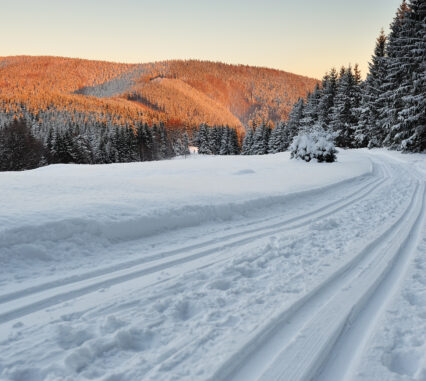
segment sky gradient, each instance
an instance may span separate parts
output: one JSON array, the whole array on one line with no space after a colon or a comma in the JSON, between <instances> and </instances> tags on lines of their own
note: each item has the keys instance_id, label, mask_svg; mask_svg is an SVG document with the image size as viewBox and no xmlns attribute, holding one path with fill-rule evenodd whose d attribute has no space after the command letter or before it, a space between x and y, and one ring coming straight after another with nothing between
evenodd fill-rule
<instances>
[{"instance_id":1,"label":"sky gradient","mask_svg":"<svg viewBox=\"0 0 426 381\"><path fill-rule=\"evenodd\" d=\"M0 0L1 17L0 26L0 56L19 55L51 55L136 63L173 59L187 59L192 58L269 67L318 78L332 67L358 63L364 75L381 27L387 31L401 0L359 0L355 1L339 0L226 0L101 0Z\"/></svg>"}]
</instances>

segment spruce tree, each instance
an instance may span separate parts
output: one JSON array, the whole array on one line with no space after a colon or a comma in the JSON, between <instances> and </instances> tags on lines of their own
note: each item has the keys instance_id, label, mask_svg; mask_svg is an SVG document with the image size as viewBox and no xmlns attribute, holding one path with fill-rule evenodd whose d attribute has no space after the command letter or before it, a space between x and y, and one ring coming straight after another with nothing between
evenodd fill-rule
<instances>
[{"instance_id":1,"label":"spruce tree","mask_svg":"<svg viewBox=\"0 0 426 381\"><path fill-rule=\"evenodd\" d=\"M133 161L138 161L138 147L137 136L135 131L133 127L129 127L127 131L128 133L128 149L130 154L129 155L130 161L135 162Z\"/></svg>"},{"instance_id":2,"label":"spruce tree","mask_svg":"<svg viewBox=\"0 0 426 381\"><path fill-rule=\"evenodd\" d=\"M279 123L281 126L281 145L279 149L279 152L283 152L287 150L292 142L293 137L290 136L290 131L287 124L285 122L281 122Z\"/></svg>"},{"instance_id":3,"label":"spruce tree","mask_svg":"<svg viewBox=\"0 0 426 381\"><path fill-rule=\"evenodd\" d=\"M380 110L383 106L382 89L382 84L386 77L386 37L382 28L380 35L376 41L375 49L369 67L369 72L363 87L360 109L359 119L355 134L355 139L357 147L380 147L384 139L384 130L379 122L380 116Z\"/></svg>"},{"instance_id":4,"label":"spruce tree","mask_svg":"<svg viewBox=\"0 0 426 381\"><path fill-rule=\"evenodd\" d=\"M391 31L388 37L386 49L387 49L386 70L386 76L381 85L379 117L378 123L385 133L384 145L393 148L399 148L396 142L399 138L399 133L401 130L401 126L398 122L398 113L403 109L403 102L399 87L406 75L401 58L405 43L404 36L405 22L406 16L409 10L407 3L403 0L391 25Z\"/></svg>"},{"instance_id":5,"label":"spruce tree","mask_svg":"<svg viewBox=\"0 0 426 381\"><path fill-rule=\"evenodd\" d=\"M268 144L268 153L278 153L281 145L281 124L277 124L272 130L270 136Z\"/></svg>"},{"instance_id":6,"label":"spruce tree","mask_svg":"<svg viewBox=\"0 0 426 381\"><path fill-rule=\"evenodd\" d=\"M253 129L249 127L248 127L246 131L245 137L244 137L243 141L241 154L244 155L250 155L252 154L253 138Z\"/></svg>"},{"instance_id":7,"label":"spruce tree","mask_svg":"<svg viewBox=\"0 0 426 381\"><path fill-rule=\"evenodd\" d=\"M334 105L334 101L337 91L337 72L335 68L332 68L329 73L325 75L322 81L322 85L321 94L318 107L318 120L323 129L327 130L330 128L331 118L331 111Z\"/></svg>"},{"instance_id":8,"label":"spruce tree","mask_svg":"<svg viewBox=\"0 0 426 381\"><path fill-rule=\"evenodd\" d=\"M358 64L355 64L353 78L354 76L354 85L352 90L351 99L352 104L353 112L354 122L357 124L359 120L360 104L361 106L362 94L363 83L362 81L360 69ZM356 125L354 125L355 129Z\"/></svg>"},{"instance_id":9,"label":"spruce tree","mask_svg":"<svg viewBox=\"0 0 426 381\"><path fill-rule=\"evenodd\" d=\"M426 149L426 68L426 5L425 1L415 0L411 0L408 5L408 10L404 17L399 38L403 47L399 52L399 60L403 69L403 75L397 91L398 95L401 99L402 103L402 108L397 112L396 124L392 130L391 136L392 144L405 151L409 151L420 152Z\"/></svg>"},{"instance_id":10,"label":"spruce tree","mask_svg":"<svg viewBox=\"0 0 426 381\"><path fill-rule=\"evenodd\" d=\"M81 164L90 164L93 162L92 157L92 151L90 146L88 142L83 135L79 134L73 137L73 142L71 150L71 154L74 163Z\"/></svg>"},{"instance_id":11,"label":"spruce tree","mask_svg":"<svg viewBox=\"0 0 426 381\"><path fill-rule=\"evenodd\" d=\"M198 145L199 143L198 149L198 153L201 154L212 154L209 143L208 129L207 125L203 124L202 123L199 127L198 136Z\"/></svg>"},{"instance_id":12,"label":"spruce tree","mask_svg":"<svg viewBox=\"0 0 426 381\"><path fill-rule=\"evenodd\" d=\"M159 127L155 123L152 127L151 131L152 139L152 145L151 149L152 155L152 160L159 160L160 158L160 145L159 147L160 134Z\"/></svg>"},{"instance_id":13,"label":"spruce tree","mask_svg":"<svg viewBox=\"0 0 426 381\"><path fill-rule=\"evenodd\" d=\"M229 149L229 143L228 145L229 140L229 136L230 130L229 132L229 127L224 127L223 130L222 136L220 149L219 154L222 155L226 155L230 154Z\"/></svg>"},{"instance_id":14,"label":"spruce tree","mask_svg":"<svg viewBox=\"0 0 426 381\"><path fill-rule=\"evenodd\" d=\"M173 146L174 152L176 156L183 156L184 154L184 146L182 141L180 137L178 138L177 138Z\"/></svg>"},{"instance_id":15,"label":"spruce tree","mask_svg":"<svg viewBox=\"0 0 426 381\"><path fill-rule=\"evenodd\" d=\"M167 134L167 132L164 126L161 126L160 129L160 159L165 159L169 158L173 156L173 150L170 144Z\"/></svg>"},{"instance_id":16,"label":"spruce tree","mask_svg":"<svg viewBox=\"0 0 426 381\"><path fill-rule=\"evenodd\" d=\"M144 131L144 127L142 123L140 123L137 128L136 139L137 137L137 147L138 157L139 161L142 161L147 160L147 156L146 147L144 140L145 136Z\"/></svg>"},{"instance_id":17,"label":"spruce tree","mask_svg":"<svg viewBox=\"0 0 426 381\"><path fill-rule=\"evenodd\" d=\"M268 153L268 146L269 138L271 130L270 127L265 125L265 123L263 123L258 127L257 127L254 133L253 139L253 143L251 151L251 154L259 155L263 155Z\"/></svg>"},{"instance_id":18,"label":"spruce tree","mask_svg":"<svg viewBox=\"0 0 426 381\"><path fill-rule=\"evenodd\" d=\"M230 128L228 138L228 151L230 155L237 155L240 153L240 149L239 144L238 137L236 129L232 128Z\"/></svg>"},{"instance_id":19,"label":"spruce tree","mask_svg":"<svg viewBox=\"0 0 426 381\"><path fill-rule=\"evenodd\" d=\"M352 148L354 145L354 133L357 123L357 117L356 110L359 105L360 93L359 83L357 83L357 77L354 75L351 67L342 70L338 81L337 92L332 110L332 117L331 124L335 137L335 144L340 147Z\"/></svg>"},{"instance_id":20,"label":"spruce tree","mask_svg":"<svg viewBox=\"0 0 426 381\"><path fill-rule=\"evenodd\" d=\"M48 131L48 134L46 138L45 145L44 143L45 149L45 159L48 165L53 163L53 159L52 157L53 153L54 135L54 131L52 127L50 127Z\"/></svg>"},{"instance_id":21,"label":"spruce tree","mask_svg":"<svg viewBox=\"0 0 426 381\"><path fill-rule=\"evenodd\" d=\"M189 142L189 138L187 132L185 131L182 136L183 151L183 155L186 157L188 155L190 155Z\"/></svg>"},{"instance_id":22,"label":"spruce tree","mask_svg":"<svg viewBox=\"0 0 426 381\"><path fill-rule=\"evenodd\" d=\"M224 133L224 127L220 126L216 126L215 129L213 145L214 143L214 154L219 154L221 146L223 133Z\"/></svg>"},{"instance_id":23,"label":"spruce tree","mask_svg":"<svg viewBox=\"0 0 426 381\"><path fill-rule=\"evenodd\" d=\"M312 93L308 93L306 104L303 110L303 116L300 122L300 128L306 131L310 131L315 123L318 121L319 115L319 108L321 95L321 91L319 85L317 84L314 89Z\"/></svg>"},{"instance_id":24,"label":"spruce tree","mask_svg":"<svg viewBox=\"0 0 426 381\"><path fill-rule=\"evenodd\" d=\"M299 97L299 99L295 104L290 112L287 126L288 134L288 138L290 143L293 141L294 137L298 135L301 128L301 121L303 117L303 115L305 104L303 99Z\"/></svg>"},{"instance_id":25,"label":"spruce tree","mask_svg":"<svg viewBox=\"0 0 426 381\"><path fill-rule=\"evenodd\" d=\"M289 140L289 131L286 124L283 122L279 122L271 132L268 145L268 153L273 153L284 152L289 146L291 142Z\"/></svg>"}]
</instances>

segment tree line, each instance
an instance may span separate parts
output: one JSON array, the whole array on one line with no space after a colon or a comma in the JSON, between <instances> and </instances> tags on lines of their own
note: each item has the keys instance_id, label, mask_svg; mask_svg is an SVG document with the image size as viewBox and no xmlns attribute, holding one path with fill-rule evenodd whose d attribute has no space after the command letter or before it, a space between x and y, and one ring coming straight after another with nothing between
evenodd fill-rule
<instances>
[{"instance_id":1,"label":"tree line","mask_svg":"<svg viewBox=\"0 0 426 381\"><path fill-rule=\"evenodd\" d=\"M198 154L223 155L238 155L240 152L240 146L238 136L236 130L227 126L218 126L210 127L205 124L201 124L194 138L194 143L198 148Z\"/></svg>"},{"instance_id":2,"label":"tree line","mask_svg":"<svg viewBox=\"0 0 426 381\"><path fill-rule=\"evenodd\" d=\"M186 132L180 133L171 137L163 125L150 127L146 124L138 124L135 129L127 127L111 126L101 123L97 125L85 125L73 124L57 126L52 126L47 129L37 124L32 126L23 118L15 118L0 128L0 170L5 171L31 169L45 165L62 163L93 164L119 163L168 159L178 155L189 155L189 140Z\"/></svg>"}]
</instances>

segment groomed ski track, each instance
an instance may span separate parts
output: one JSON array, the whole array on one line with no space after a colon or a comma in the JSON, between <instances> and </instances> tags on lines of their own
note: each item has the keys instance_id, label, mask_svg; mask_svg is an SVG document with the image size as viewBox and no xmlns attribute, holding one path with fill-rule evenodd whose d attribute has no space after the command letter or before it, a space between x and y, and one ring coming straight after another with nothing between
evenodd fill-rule
<instances>
[{"instance_id":1,"label":"groomed ski track","mask_svg":"<svg viewBox=\"0 0 426 381\"><path fill-rule=\"evenodd\" d=\"M310 191L299 197L294 196L294 203L309 201L312 206L309 211L288 216L274 213L274 207L266 208L263 216L236 223L231 229L221 230L219 223L212 239L211 232L203 237L202 225L199 227L197 241L166 250L153 251L140 259L123 261L112 266L96 268L90 271L45 282L40 280L11 292L0 292L0 328L5 332L22 323L28 326L42 317L54 325L61 320L65 310L88 311L91 325L101 311L113 309L108 299L115 300L127 293L151 293L149 298L161 300L167 289L190 287L185 285L185 279L194 280L197 274L213 272L220 274L221 268L232 263L235 251L252 252L265 242L290 239L294 235L318 229L321 233L325 228L320 224L339 216L340 221L356 229L363 223L354 221L353 216L368 203L377 203L377 214L383 202L383 215L393 202L398 208L392 218L383 218L374 235L368 235L335 265L324 264L332 270L312 279L297 297L280 307L269 308L274 314L257 315L257 323L234 340L228 337L232 346L225 345L227 350L204 371L193 375L189 369L192 354L197 353L196 361L200 361L203 342L212 340L213 354L220 346L220 333L211 333L205 337L176 336L176 345L161 353L140 373L124 370L119 379L193 379L220 381L355 380L363 349L377 326L379 318L397 291L413 258L418 244L422 239L422 228L425 222L425 178L420 172L407 172L408 164L396 161L384 155L366 153L372 162L372 173L327 188ZM58 354L57 361L63 361L61 356L66 356L65 364L76 373L69 379L83 379L90 378L84 372L91 367L89 363L71 367L68 360L73 353ZM191 330L198 325L185 325L192 315L186 309L180 317L179 328ZM209 287L224 292L233 286L225 281ZM64 346L66 351L78 349L96 338L90 336L74 347ZM405 191L399 196L391 191L398 186ZM0 376L5 364L10 358L0 362ZM48 368L38 371L42 380ZM251 261L262 259L260 255L253 254ZM392 194L388 206L383 198ZM26 353L20 346L15 353ZM303 271L298 271L297 278L303 277Z\"/></svg>"}]
</instances>

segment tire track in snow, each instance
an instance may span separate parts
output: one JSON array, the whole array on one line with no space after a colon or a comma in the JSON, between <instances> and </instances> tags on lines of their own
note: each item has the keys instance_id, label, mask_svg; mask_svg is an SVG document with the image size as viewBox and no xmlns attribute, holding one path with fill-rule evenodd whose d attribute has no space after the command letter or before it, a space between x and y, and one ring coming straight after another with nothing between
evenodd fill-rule
<instances>
[{"instance_id":1,"label":"tire track in snow","mask_svg":"<svg viewBox=\"0 0 426 381\"><path fill-rule=\"evenodd\" d=\"M417 228L423 205L424 183L420 190L418 186L406 210L393 225L368 245L349 262L320 285L300 299L291 306L273 318L271 322L252 337L240 351L234 354L215 374L210 380L223 380L245 381L256 380L295 380L316 379L317 372L329 357L325 357L332 349L340 334L351 324L356 308L361 309L365 300L381 283L391 269L395 269L397 258L401 257L401 250L393 248L402 246L409 240L413 230ZM367 278L371 282L366 284L360 281Z\"/></svg>"},{"instance_id":2,"label":"tire track in snow","mask_svg":"<svg viewBox=\"0 0 426 381\"><path fill-rule=\"evenodd\" d=\"M101 274L97 272L87 274L76 280L75 277L67 278L57 282L51 282L10 294L0 296L0 302L3 306L3 311L0 315L0 324L7 322L98 290L158 272L199 259L218 252L227 250L282 231L296 229L333 214L367 197L389 180L387 167L380 178L378 178L338 201L326 205L316 210L281 222L228 235L221 238L221 244L217 243L217 238L203 243L158 254L147 263L156 262L162 262L155 265L146 267L146 259L142 263L143 267L136 270L137 261L126 263L124 269L117 270L116 266ZM205 249L188 255L187 251L195 248ZM51 295L44 295L38 300L35 294L44 292ZM17 306L15 301L23 298L24 302ZM168 260L171 255L176 259ZM69 289L72 284L77 287ZM25 298L29 299L27 304ZM61 288L65 289L57 292ZM12 307L7 306L12 303Z\"/></svg>"}]
</instances>

